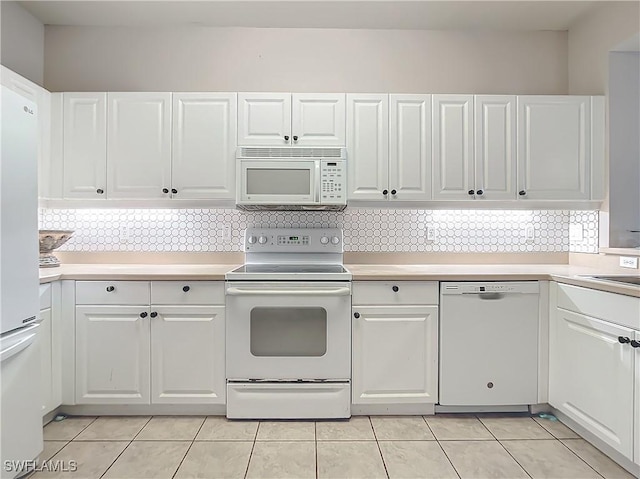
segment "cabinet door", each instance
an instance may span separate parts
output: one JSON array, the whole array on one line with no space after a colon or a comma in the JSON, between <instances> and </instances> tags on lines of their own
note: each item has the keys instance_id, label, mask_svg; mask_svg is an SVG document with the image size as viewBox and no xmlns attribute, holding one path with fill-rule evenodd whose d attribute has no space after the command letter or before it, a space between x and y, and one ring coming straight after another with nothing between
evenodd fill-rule
<instances>
[{"instance_id":1,"label":"cabinet door","mask_svg":"<svg viewBox=\"0 0 640 479\"><path fill-rule=\"evenodd\" d=\"M168 198L170 189L171 153L171 93L108 93L107 191L109 198Z\"/></svg>"},{"instance_id":2,"label":"cabinet door","mask_svg":"<svg viewBox=\"0 0 640 479\"><path fill-rule=\"evenodd\" d=\"M345 146L345 94L292 94L292 144L302 146Z\"/></svg>"},{"instance_id":3,"label":"cabinet door","mask_svg":"<svg viewBox=\"0 0 640 479\"><path fill-rule=\"evenodd\" d=\"M433 200L459 200L472 199L475 188L474 182L473 143L473 95L433 95Z\"/></svg>"},{"instance_id":4,"label":"cabinet door","mask_svg":"<svg viewBox=\"0 0 640 479\"><path fill-rule=\"evenodd\" d=\"M389 95L390 109L389 142L389 190L391 200L431 200L431 95Z\"/></svg>"},{"instance_id":5,"label":"cabinet door","mask_svg":"<svg viewBox=\"0 0 640 479\"><path fill-rule=\"evenodd\" d=\"M574 420L628 458L633 458L633 425L632 416L634 407L633 374L634 350L628 344L620 344L618 337L631 337L633 330L558 308L551 324L550 339L550 374L549 403Z\"/></svg>"},{"instance_id":6,"label":"cabinet door","mask_svg":"<svg viewBox=\"0 0 640 479\"><path fill-rule=\"evenodd\" d=\"M224 404L226 387L225 364L225 349L224 306L152 306L151 312L152 403L191 403Z\"/></svg>"},{"instance_id":7,"label":"cabinet door","mask_svg":"<svg viewBox=\"0 0 640 479\"><path fill-rule=\"evenodd\" d=\"M389 196L383 192L388 190L388 95L378 94L347 94L347 102L348 196L348 200L385 200Z\"/></svg>"},{"instance_id":8,"label":"cabinet door","mask_svg":"<svg viewBox=\"0 0 640 479\"><path fill-rule=\"evenodd\" d=\"M635 446L634 451L634 463L640 466L640 347L633 348L635 356L635 363L634 367L635 377L635 390L634 413L635 435L634 442ZM635 340L640 344L640 331L635 331Z\"/></svg>"},{"instance_id":9,"label":"cabinet door","mask_svg":"<svg viewBox=\"0 0 640 479\"><path fill-rule=\"evenodd\" d=\"M150 340L148 306L76 306L76 403L81 404L149 404L150 380Z\"/></svg>"},{"instance_id":10,"label":"cabinet door","mask_svg":"<svg viewBox=\"0 0 640 479\"><path fill-rule=\"evenodd\" d=\"M50 308L40 311L40 326L38 330L37 340L37 346L40 351L41 363L41 388L42 392L41 397L41 407L43 416L54 409L53 374L52 330L52 324L51 320L52 314Z\"/></svg>"},{"instance_id":11,"label":"cabinet door","mask_svg":"<svg viewBox=\"0 0 640 479\"><path fill-rule=\"evenodd\" d=\"M475 124L475 198L479 200L512 200L516 198L516 96L476 96L474 100Z\"/></svg>"},{"instance_id":12,"label":"cabinet door","mask_svg":"<svg viewBox=\"0 0 640 479\"><path fill-rule=\"evenodd\" d=\"M590 139L591 119L590 96L518 96L518 183L519 199L542 199L557 200L590 199L590 173L591 143Z\"/></svg>"},{"instance_id":13,"label":"cabinet door","mask_svg":"<svg viewBox=\"0 0 640 479\"><path fill-rule=\"evenodd\" d=\"M382 306L378 307L366 306L354 306L352 310L360 316L353 319L352 396L352 404L399 403L436 403L438 384L438 306Z\"/></svg>"},{"instance_id":14,"label":"cabinet door","mask_svg":"<svg viewBox=\"0 0 640 479\"><path fill-rule=\"evenodd\" d=\"M291 144L291 95L287 93L238 93L238 145L247 146L285 146Z\"/></svg>"},{"instance_id":15,"label":"cabinet door","mask_svg":"<svg viewBox=\"0 0 640 479\"><path fill-rule=\"evenodd\" d=\"M106 139L106 105L107 93L63 93L63 197L68 198L105 198L106 188L106 159L107 154Z\"/></svg>"},{"instance_id":16,"label":"cabinet door","mask_svg":"<svg viewBox=\"0 0 640 479\"><path fill-rule=\"evenodd\" d=\"M235 93L175 93L173 99L172 187L176 191L171 197L180 198L235 199L235 167L237 106Z\"/></svg>"}]
</instances>

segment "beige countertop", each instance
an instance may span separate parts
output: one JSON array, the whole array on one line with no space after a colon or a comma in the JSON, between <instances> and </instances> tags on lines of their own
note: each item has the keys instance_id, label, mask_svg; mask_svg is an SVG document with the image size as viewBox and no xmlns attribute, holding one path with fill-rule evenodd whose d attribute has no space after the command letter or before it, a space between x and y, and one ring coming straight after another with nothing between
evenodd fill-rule
<instances>
[{"instance_id":1,"label":"beige countertop","mask_svg":"<svg viewBox=\"0 0 640 479\"><path fill-rule=\"evenodd\" d=\"M607 281L589 279L583 276L598 275L605 275L612 272L605 269L561 264L507 264L503 265L461 264L414 264L400 265L378 264L346 264L356 281L380 280L397 281L405 280L426 281L499 281L534 280L550 280L622 294L640 297L640 287ZM235 264L152 264L65 264L55 268L40 268L40 282L45 283L61 279L80 280L224 280L225 273L239 266ZM630 270L628 275L638 275L638 270Z\"/></svg>"}]
</instances>

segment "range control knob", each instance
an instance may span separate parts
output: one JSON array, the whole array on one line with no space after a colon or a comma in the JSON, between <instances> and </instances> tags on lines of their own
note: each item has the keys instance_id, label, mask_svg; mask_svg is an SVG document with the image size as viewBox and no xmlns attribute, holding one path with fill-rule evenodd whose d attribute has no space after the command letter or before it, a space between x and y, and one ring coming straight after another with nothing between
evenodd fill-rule
<instances>
[{"instance_id":1,"label":"range control knob","mask_svg":"<svg viewBox=\"0 0 640 479\"><path fill-rule=\"evenodd\" d=\"M254 236L249 236L247 240L248 243L251 244L255 244L257 240L258 239Z\"/></svg>"},{"instance_id":2,"label":"range control knob","mask_svg":"<svg viewBox=\"0 0 640 479\"><path fill-rule=\"evenodd\" d=\"M268 240L269 239L265 236L260 236L258 240L259 244L266 244Z\"/></svg>"},{"instance_id":3,"label":"range control knob","mask_svg":"<svg viewBox=\"0 0 640 479\"><path fill-rule=\"evenodd\" d=\"M328 244L329 240L330 239L326 236L322 236L320 239L320 243L323 244Z\"/></svg>"},{"instance_id":4,"label":"range control knob","mask_svg":"<svg viewBox=\"0 0 640 479\"><path fill-rule=\"evenodd\" d=\"M331 243L335 245L339 244L340 242L340 238L336 236L333 236L331 239Z\"/></svg>"}]
</instances>

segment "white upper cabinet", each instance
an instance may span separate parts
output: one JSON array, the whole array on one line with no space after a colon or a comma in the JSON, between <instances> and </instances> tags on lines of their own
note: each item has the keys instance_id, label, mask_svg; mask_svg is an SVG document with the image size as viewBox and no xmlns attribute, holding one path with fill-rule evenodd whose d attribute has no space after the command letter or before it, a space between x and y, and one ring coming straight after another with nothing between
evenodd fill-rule
<instances>
[{"instance_id":1,"label":"white upper cabinet","mask_svg":"<svg viewBox=\"0 0 640 479\"><path fill-rule=\"evenodd\" d=\"M500 200L512 200L516 198L515 188L516 184L516 96L475 96L474 110L475 114L474 130L475 147L474 168L475 180L474 193L475 199Z\"/></svg>"},{"instance_id":2,"label":"white upper cabinet","mask_svg":"<svg viewBox=\"0 0 640 479\"><path fill-rule=\"evenodd\" d=\"M301 146L345 146L345 94L292 94L292 111L291 144Z\"/></svg>"},{"instance_id":3,"label":"white upper cabinet","mask_svg":"<svg viewBox=\"0 0 640 479\"><path fill-rule=\"evenodd\" d=\"M173 93L173 128L171 185L173 198L234 199L235 183L236 123L237 105L235 93Z\"/></svg>"},{"instance_id":4,"label":"white upper cabinet","mask_svg":"<svg viewBox=\"0 0 640 479\"><path fill-rule=\"evenodd\" d=\"M345 94L300 94L278 93L238 93L238 144L249 146L343 146L345 142Z\"/></svg>"},{"instance_id":5,"label":"white upper cabinet","mask_svg":"<svg viewBox=\"0 0 640 479\"><path fill-rule=\"evenodd\" d=\"M388 94L347 94L347 143L348 157L347 161L348 169L348 200L385 200L388 196L388 170L389 166L388 147Z\"/></svg>"},{"instance_id":6,"label":"white upper cabinet","mask_svg":"<svg viewBox=\"0 0 640 479\"><path fill-rule=\"evenodd\" d=\"M389 96L389 163L388 182L389 196L391 200L430 200L431 193L431 95L399 95L394 94Z\"/></svg>"},{"instance_id":7,"label":"white upper cabinet","mask_svg":"<svg viewBox=\"0 0 640 479\"><path fill-rule=\"evenodd\" d=\"M107 187L106 145L107 93L63 93L63 198L104 198Z\"/></svg>"},{"instance_id":8,"label":"white upper cabinet","mask_svg":"<svg viewBox=\"0 0 640 479\"><path fill-rule=\"evenodd\" d=\"M464 199L469 199L474 195L473 152L473 132L474 106L473 95L433 95L433 199L437 200Z\"/></svg>"},{"instance_id":9,"label":"white upper cabinet","mask_svg":"<svg viewBox=\"0 0 640 479\"><path fill-rule=\"evenodd\" d=\"M591 152L591 97L585 96L518 96L518 195L520 199L545 200L581 200L590 198Z\"/></svg>"},{"instance_id":10,"label":"white upper cabinet","mask_svg":"<svg viewBox=\"0 0 640 479\"><path fill-rule=\"evenodd\" d=\"M110 198L168 198L170 193L171 155L171 93L108 93L107 172L107 193Z\"/></svg>"},{"instance_id":11,"label":"white upper cabinet","mask_svg":"<svg viewBox=\"0 0 640 479\"><path fill-rule=\"evenodd\" d=\"M238 145L279 146L289 145L291 140L291 95L287 93L238 93Z\"/></svg>"}]
</instances>

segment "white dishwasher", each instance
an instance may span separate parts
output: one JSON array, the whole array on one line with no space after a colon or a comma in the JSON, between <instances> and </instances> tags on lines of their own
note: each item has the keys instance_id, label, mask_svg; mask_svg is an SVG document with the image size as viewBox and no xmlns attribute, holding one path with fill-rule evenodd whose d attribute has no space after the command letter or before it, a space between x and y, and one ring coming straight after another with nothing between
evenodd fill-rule
<instances>
[{"instance_id":1,"label":"white dishwasher","mask_svg":"<svg viewBox=\"0 0 640 479\"><path fill-rule=\"evenodd\" d=\"M441 406L489 406L528 405L537 403L539 306L539 286L537 281L521 282L441 282L440 287L440 360L439 377L440 383L439 402Z\"/></svg>"}]
</instances>

